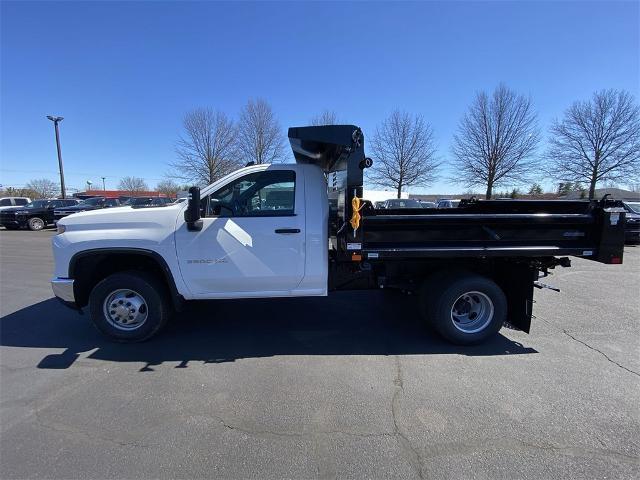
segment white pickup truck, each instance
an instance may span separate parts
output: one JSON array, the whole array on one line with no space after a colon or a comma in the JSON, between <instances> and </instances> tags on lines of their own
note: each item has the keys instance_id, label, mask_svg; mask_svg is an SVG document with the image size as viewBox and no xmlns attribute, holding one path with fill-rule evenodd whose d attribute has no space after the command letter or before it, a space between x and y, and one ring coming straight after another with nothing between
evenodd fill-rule
<instances>
[{"instance_id":1,"label":"white pickup truck","mask_svg":"<svg viewBox=\"0 0 640 480\"><path fill-rule=\"evenodd\" d=\"M615 202L464 202L456 209L374 209L362 196L363 170L372 164L364 154L364 138L357 126L343 126L290 128L289 136L296 164L256 165L243 168L202 189L191 188L189 201L154 207L123 207L77 213L61 219L52 241L55 261L54 294L66 304L75 308L88 307L93 324L103 333L119 341L141 341L152 337L187 300L226 298L324 296L335 289L395 288L419 293L423 316L448 340L462 344L477 343L496 333L506 321L529 332L533 291L539 276L558 265L569 266L568 256L579 256L606 263L622 263L624 214Z\"/></svg>"}]
</instances>

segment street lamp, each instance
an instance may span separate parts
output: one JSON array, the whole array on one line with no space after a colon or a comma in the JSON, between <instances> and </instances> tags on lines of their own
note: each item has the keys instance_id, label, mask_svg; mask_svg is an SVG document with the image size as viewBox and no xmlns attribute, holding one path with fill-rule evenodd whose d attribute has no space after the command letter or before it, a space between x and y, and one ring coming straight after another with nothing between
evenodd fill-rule
<instances>
[{"instance_id":1,"label":"street lamp","mask_svg":"<svg viewBox=\"0 0 640 480\"><path fill-rule=\"evenodd\" d=\"M92 187L93 182L89 180L86 181L87 187L87 191L91 190L91 185Z\"/></svg>"},{"instance_id":2,"label":"street lamp","mask_svg":"<svg viewBox=\"0 0 640 480\"><path fill-rule=\"evenodd\" d=\"M59 169L61 190L62 198L65 200L66 196L63 167L61 152L58 123L63 120L63 117L56 117L49 115L46 117L54 123L56 141Z\"/></svg>"},{"instance_id":3,"label":"street lamp","mask_svg":"<svg viewBox=\"0 0 640 480\"><path fill-rule=\"evenodd\" d=\"M106 191L105 181L106 177L102 176L104 177L100 177L102 178L103 186L103 191Z\"/></svg>"}]
</instances>

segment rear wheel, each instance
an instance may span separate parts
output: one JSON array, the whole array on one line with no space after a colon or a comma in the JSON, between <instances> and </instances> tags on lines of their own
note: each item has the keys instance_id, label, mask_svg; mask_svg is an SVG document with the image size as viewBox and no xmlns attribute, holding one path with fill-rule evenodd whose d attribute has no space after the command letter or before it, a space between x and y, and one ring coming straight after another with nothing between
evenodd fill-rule
<instances>
[{"instance_id":1,"label":"rear wheel","mask_svg":"<svg viewBox=\"0 0 640 480\"><path fill-rule=\"evenodd\" d=\"M33 231L37 231L41 230L45 228L46 224L44 220L38 217L33 217L28 220L28 228Z\"/></svg>"},{"instance_id":2,"label":"rear wheel","mask_svg":"<svg viewBox=\"0 0 640 480\"><path fill-rule=\"evenodd\" d=\"M140 342L148 339L160 331L171 315L171 308L167 299L168 295L164 284L145 272L121 272L110 275L95 286L90 295L89 306L92 321L100 332L119 342Z\"/></svg>"},{"instance_id":3,"label":"rear wheel","mask_svg":"<svg viewBox=\"0 0 640 480\"><path fill-rule=\"evenodd\" d=\"M440 277L437 282L429 281L424 285L421 299L424 313L429 323L445 338L453 343L465 345L479 343L496 334L500 329L506 319L507 309L507 302L505 294L496 283L486 277L466 272L457 272L447 276Z\"/></svg>"}]
</instances>

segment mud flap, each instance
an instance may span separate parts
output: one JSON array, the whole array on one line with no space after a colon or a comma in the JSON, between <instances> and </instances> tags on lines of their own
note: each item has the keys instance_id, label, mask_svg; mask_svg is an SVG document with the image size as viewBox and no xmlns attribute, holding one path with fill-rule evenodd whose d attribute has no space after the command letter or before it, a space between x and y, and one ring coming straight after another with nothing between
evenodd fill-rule
<instances>
[{"instance_id":1,"label":"mud flap","mask_svg":"<svg viewBox=\"0 0 640 480\"><path fill-rule=\"evenodd\" d=\"M513 326L529 334L531 324L533 305L533 297L534 283L538 278L538 269L527 264L512 264L506 269L502 271L498 283L503 290L507 298L508 307L507 320Z\"/></svg>"}]
</instances>

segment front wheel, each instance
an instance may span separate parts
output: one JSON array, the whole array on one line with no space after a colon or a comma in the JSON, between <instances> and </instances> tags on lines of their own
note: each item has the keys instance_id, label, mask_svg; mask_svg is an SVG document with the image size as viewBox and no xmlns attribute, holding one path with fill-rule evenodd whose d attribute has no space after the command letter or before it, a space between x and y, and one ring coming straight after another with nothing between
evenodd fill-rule
<instances>
[{"instance_id":1,"label":"front wheel","mask_svg":"<svg viewBox=\"0 0 640 480\"><path fill-rule=\"evenodd\" d=\"M440 278L438 282L427 282L423 290L422 300L425 314L430 324L445 338L454 343L464 345L477 344L496 334L502 326L506 318L507 312L507 302L505 294L497 284L488 278L467 272L459 272L448 277Z\"/></svg>"},{"instance_id":2,"label":"front wheel","mask_svg":"<svg viewBox=\"0 0 640 480\"><path fill-rule=\"evenodd\" d=\"M167 296L165 285L146 272L119 272L109 276L97 284L92 290L89 300L89 308L92 322L101 333L119 342L140 342L148 339L160 331L171 315L171 308L167 300Z\"/></svg>"},{"instance_id":3,"label":"front wheel","mask_svg":"<svg viewBox=\"0 0 640 480\"><path fill-rule=\"evenodd\" d=\"M33 217L28 220L28 226L29 230L35 231L39 231L45 228L46 224L44 220L38 217Z\"/></svg>"}]
</instances>

